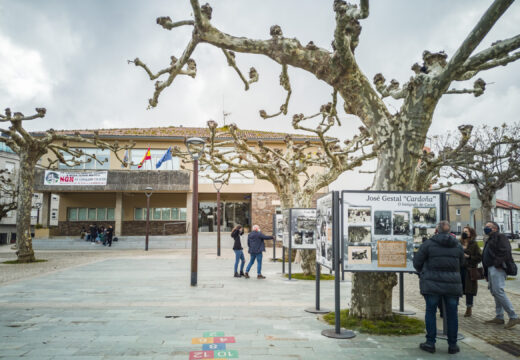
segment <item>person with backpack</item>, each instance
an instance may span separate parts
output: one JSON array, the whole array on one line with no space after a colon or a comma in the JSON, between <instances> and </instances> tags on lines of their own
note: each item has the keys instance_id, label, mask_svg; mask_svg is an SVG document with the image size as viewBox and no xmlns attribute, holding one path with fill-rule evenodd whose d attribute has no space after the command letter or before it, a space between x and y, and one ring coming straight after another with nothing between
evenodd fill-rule
<instances>
[{"instance_id":1,"label":"person with backpack","mask_svg":"<svg viewBox=\"0 0 520 360\"><path fill-rule=\"evenodd\" d=\"M516 275L517 269L512 257L512 249L509 241L504 234L499 232L499 227L496 222L492 221L486 223L484 231L488 238L485 244L483 252L483 265L485 274L489 289L494 298L496 306L496 317L485 322L487 324L504 324L504 309L509 317L509 322L505 325L505 329L510 329L520 323L520 319L514 310L511 302L504 291L507 275Z\"/></svg>"},{"instance_id":2,"label":"person with backpack","mask_svg":"<svg viewBox=\"0 0 520 360\"><path fill-rule=\"evenodd\" d=\"M241 244L241 237L244 233L243 227L240 225L236 225L232 231L231 236L234 240L233 250L235 253L234 276L235 277L241 277L245 275L243 271L245 263L245 258L243 252L243 248ZM238 273L238 265L241 260L240 273Z\"/></svg>"}]
</instances>

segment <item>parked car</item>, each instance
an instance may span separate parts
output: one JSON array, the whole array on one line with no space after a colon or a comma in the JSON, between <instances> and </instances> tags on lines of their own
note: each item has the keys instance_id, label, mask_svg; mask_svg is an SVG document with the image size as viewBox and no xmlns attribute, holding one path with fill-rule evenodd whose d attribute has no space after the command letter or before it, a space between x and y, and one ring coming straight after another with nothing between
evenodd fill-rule
<instances>
[{"instance_id":1,"label":"parked car","mask_svg":"<svg viewBox=\"0 0 520 360\"><path fill-rule=\"evenodd\" d=\"M504 233L505 236L510 240L519 239L520 237L518 233Z\"/></svg>"}]
</instances>

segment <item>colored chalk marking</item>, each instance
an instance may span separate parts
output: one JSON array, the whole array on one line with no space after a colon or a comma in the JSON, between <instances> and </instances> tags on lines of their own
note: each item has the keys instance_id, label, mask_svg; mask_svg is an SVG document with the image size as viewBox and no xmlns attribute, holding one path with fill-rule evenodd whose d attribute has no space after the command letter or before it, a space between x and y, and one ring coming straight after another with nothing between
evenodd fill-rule
<instances>
[{"instance_id":1,"label":"colored chalk marking","mask_svg":"<svg viewBox=\"0 0 520 360\"><path fill-rule=\"evenodd\" d=\"M226 350L226 344L224 343L217 343L219 344L214 343L212 344L203 344L202 349L203 350Z\"/></svg>"},{"instance_id":2,"label":"colored chalk marking","mask_svg":"<svg viewBox=\"0 0 520 360\"><path fill-rule=\"evenodd\" d=\"M203 337L221 337L225 335L223 331L214 331L212 332L205 332L203 333Z\"/></svg>"},{"instance_id":3,"label":"colored chalk marking","mask_svg":"<svg viewBox=\"0 0 520 360\"><path fill-rule=\"evenodd\" d=\"M213 352L215 357L227 359L232 358L238 358L238 351L236 350L222 350L220 351L215 351Z\"/></svg>"},{"instance_id":4,"label":"colored chalk marking","mask_svg":"<svg viewBox=\"0 0 520 360\"><path fill-rule=\"evenodd\" d=\"M214 343L214 338L212 337L203 337L201 338L192 338L192 344L209 344Z\"/></svg>"},{"instance_id":5,"label":"colored chalk marking","mask_svg":"<svg viewBox=\"0 0 520 360\"><path fill-rule=\"evenodd\" d=\"M212 343L235 343L235 338L233 337L216 337L212 338Z\"/></svg>"},{"instance_id":6,"label":"colored chalk marking","mask_svg":"<svg viewBox=\"0 0 520 360\"><path fill-rule=\"evenodd\" d=\"M214 352L212 351L191 351L190 354L189 360L208 359L214 359Z\"/></svg>"}]
</instances>

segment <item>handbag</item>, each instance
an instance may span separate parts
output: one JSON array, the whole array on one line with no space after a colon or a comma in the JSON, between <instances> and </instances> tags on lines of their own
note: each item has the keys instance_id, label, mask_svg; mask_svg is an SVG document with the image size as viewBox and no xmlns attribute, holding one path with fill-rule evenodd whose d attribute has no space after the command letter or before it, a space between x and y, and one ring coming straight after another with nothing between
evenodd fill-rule
<instances>
[{"instance_id":1,"label":"handbag","mask_svg":"<svg viewBox=\"0 0 520 360\"><path fill-rule=\"evenodd\" d=\"M470 278L473 281L481 280L485 278L484 273L484 269L481 267L477 267L479 268L469 268Z\"/></svg>"}]
</instances>

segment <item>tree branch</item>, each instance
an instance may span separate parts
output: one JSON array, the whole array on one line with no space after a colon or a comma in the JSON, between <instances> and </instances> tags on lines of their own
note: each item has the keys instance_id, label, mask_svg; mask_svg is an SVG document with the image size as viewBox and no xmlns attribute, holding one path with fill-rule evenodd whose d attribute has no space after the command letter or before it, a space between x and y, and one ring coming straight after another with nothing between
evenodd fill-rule
<instances>
[{"instance_id":1,"label":"tree branch","mask_svg":"<svg viewBox=\"0 0 520 360\"><path fill-rule=\"evenodd\" d=\"M188 25L194 26L195 22L192 20L185 20L176 22L172 22L171 18L167 16L168 17L158 17L156 21L157 21L157 24L161 25L164 29L169 30L170 30L177 27Z\"/></svg>"},{"instance_id":2,"label":"tree branch","mask_svg":"<svg viewBox=\"0 0 520 360\"><path fill-rule=\"evenodd\" d=\"M472 89L462 89L458 90L453 88L453 89L446 91L445 94L472 94L476 97L477 97L483 94L485 90L486 84L484 80L480 78L474 82L474 88Z\"/></svg>"},{"instance_id":3,"label":"tree branch","mask_svg":"<svg viewBox=\"0 0 520 360\"><path fill-rule=\"evenodd\" d=\"M270 118L278 116L282 114L286 115L288 110L289 103L292 92L290 81L287 70L287 65L283 64L282 67L282 71L279 78L280 84L287 92L285 103L280 106L280 112L270 115L269 116L264 109L259 111L261 117L264 119Z\"/></svg>"},{"instance_id":4,"label":"tree branch","mask_svg":"<svg viewBox=\"0 0 520 360\"><path fill-rule=\"evenodd\" d=\"M235 56L234 52L225 50L226 49L221 49L223 52L227 60L229 66L235 69L240 78L243 82L245 86L245 91L249 90L249 84L253 83L258 81L259 78L258 73L254 67L251 67L249 73L250 80L249 81L245 79L245 78L241 72L236 65Z\"/></svg>"}]
</instances>

